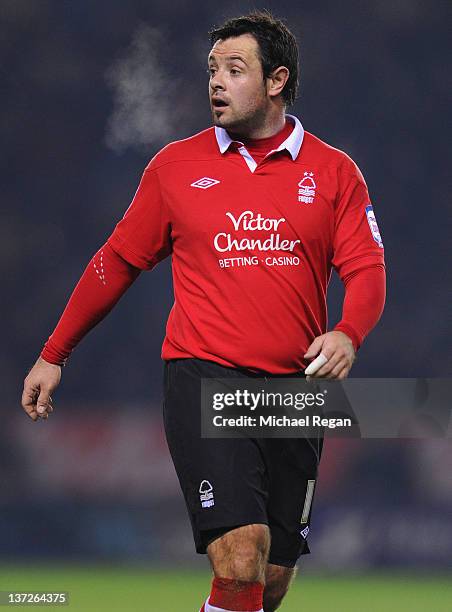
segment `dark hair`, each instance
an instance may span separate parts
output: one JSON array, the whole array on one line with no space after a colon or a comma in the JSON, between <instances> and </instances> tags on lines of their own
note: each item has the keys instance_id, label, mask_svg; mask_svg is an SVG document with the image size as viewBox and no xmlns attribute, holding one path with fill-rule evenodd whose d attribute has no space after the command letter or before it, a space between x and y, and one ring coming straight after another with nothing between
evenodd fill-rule
<instances>
[{"instance_id":1,"label":"dark hair","mask_svg":"<svg viewBox=\"0 0 452 612\"><path fill-rule=\"evenodd\" d=\"M282 92L283 100L288 106L294 103L298 87L298 49L295 37L281 20L277 19L268 11L257 11L244 16L228 20L221 26L209 32L212 45L219 40L223 40L245 34L250 34L257 40L264 77L267 78L278 66L286 66L289 71L289 78Z\"/></svg>"}]
</instances>

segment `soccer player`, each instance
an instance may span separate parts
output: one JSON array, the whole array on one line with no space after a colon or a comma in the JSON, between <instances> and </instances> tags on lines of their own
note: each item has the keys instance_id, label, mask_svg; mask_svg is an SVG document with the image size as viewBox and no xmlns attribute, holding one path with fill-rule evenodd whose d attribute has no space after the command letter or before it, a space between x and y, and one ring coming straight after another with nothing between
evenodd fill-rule
<instances>
[{"instance_id":1,"label":"soccer player","mask_svg":"<svg viewBox=\"0 0 452 612\"><path fill-rule=\"evenodd\" d=\"M22 405L32 420L46 419L53 410L51 396L61 379L61 367L84 335L106 315L143 270L149 270L171 254L175 300L169 318L162 353L165 362L164 419L168 443L189 512L197 551L208 554L214 573L211 593L201 608L203 612L276 611L288 589L299 556L309 552L307 540L313 493L323 440L289 439L202 439L200 435L200 382L203 377L243 379L259 376L298 376L320 355L325 363L312 374L317 378L343 379L348 375L359 346L381 316L385 297L385 274L382 242L364 179L353 160L304 130L299 120L285 111L295 100L298 82L298 51L295 38L285 25L266 11L233 19L211 32L212 47L208 57L209 95L214 126L185 140L169 144L154 157L145 170L134 199L109 238L91 260L74 291L57 326L25 380ZM333 267L346 286L342 318L332 331L327 331L326 292Z\"/></svg>"}]
</instances>

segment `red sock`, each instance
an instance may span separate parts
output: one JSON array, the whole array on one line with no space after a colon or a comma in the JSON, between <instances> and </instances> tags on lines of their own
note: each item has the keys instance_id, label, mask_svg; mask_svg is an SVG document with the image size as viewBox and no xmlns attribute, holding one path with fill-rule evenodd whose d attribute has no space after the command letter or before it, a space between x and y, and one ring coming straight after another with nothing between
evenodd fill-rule
<instances>
[{"instance_id":1,"label":"red sock","mask_svg":"<svg viewBox=\"0 0 452 612\"><path fill-rule=\"evenodd\" d=\"M263 595L264 585L258 582L248 582L223 578L214 578L210 596L204 607L200 612L209 612L210 606L229 612L260 612L263 608Z\"/></svg>"}]
</instances>

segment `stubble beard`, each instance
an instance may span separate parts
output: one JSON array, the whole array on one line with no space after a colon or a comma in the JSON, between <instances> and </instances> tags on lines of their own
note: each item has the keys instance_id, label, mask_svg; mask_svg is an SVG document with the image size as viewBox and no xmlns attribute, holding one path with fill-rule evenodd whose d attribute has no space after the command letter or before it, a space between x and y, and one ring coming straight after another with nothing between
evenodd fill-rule
<instances>
[{"instance_id":1,"label":"stubble beard","mask_svg":"<svg viewBox=\"0 0 452 612\"><path fill-rule=\"evenodd\" d=\"M239 114L232 112L231 118L223 120L224 113L218 118L214 109L212 112L213 122L215 126L224 128L232 135L245 137L254 132L260 129L265 125L267 114L267 107L263 100L262 103Z\"/></svg>"}]
</instances>

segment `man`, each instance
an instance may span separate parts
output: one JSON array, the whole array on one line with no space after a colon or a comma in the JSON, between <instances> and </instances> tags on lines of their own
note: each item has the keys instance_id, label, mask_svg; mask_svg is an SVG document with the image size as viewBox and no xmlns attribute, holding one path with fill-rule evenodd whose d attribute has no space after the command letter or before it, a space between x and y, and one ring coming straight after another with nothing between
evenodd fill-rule
<instances>
[{"instance_id":1,"label":"man","mask_svg":"<svg viewBox=\"0 0 452 612\"><path fill-rule=\"evenodd\" d=\"M170 314L161 357L165 360L164 417L168 442L190 515L197 552L207 552L214 571L212 591L202 608L203 612L276 610L288 589L299 555L310 552L306 540L317 468L321 452L322 440L201 439L200 434L200 382L203 377L245 379L260 376L297 376L319 355L324 363L312 375L341 380L348 375L358 347L381 316L385 294L383 247L363 176L350 158L305 131L297 118L285 114L286 107L294 102L298 83L298 52L295 38L282 22L263 12L230 20L211 33L212 48L208 60L210 101L214 127L163 148L148 165L132 203L110 237L87 266L57 326L25 381L22 405L32 419L47 418L52 411L51 394L60 382L61 366L86 332L102 319L141 272L152 268L167 255L172 255L175 302ZM344 315L333 331L327 332L325 293L333 266L345 284Z\"/></svg>"}]
</instances>

